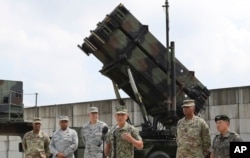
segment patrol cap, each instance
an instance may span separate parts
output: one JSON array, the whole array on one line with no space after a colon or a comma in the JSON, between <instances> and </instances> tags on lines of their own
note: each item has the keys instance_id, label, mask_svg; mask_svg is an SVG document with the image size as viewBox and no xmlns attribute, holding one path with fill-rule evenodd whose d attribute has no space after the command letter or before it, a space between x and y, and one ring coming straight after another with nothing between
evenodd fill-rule
<instances>
[{"instance_id":1,"label":"patrol cap","mask_svg":"<svg viewBox=\"0 0 250 158\"><path fill-rule=\"evenodd\" d=\"M59 116L59 120L62 121L69 121L69 117L67 116Z\"/></svg>"},{"instance_id":2,"label":"patrol cap","mask_svg":"<svg viewBox=\"0 0 250 158\"><path fill-rule=\"evenodd\" d=\"M126 106L123 106L119 105L115 107L116 113L116 114L120 113L125 114L127 114L127 110Z\"/></svg>"},{"instance_id":3,"label":"patrol cap","mask_svg":"<svg viewBox=\"0 0 250 158\"><path fill-rule=\"evenodd\" d=\"M33 119L33 123L40 123L41 124L42 123L41 118L36 117L34 118Z\"/></svg>"},{"instance_id":4,"label":"patrol cap","mask_svg":"<svg viewBox=\"0 0 250 158\"><path fill-rule=\"evenodd\" d=\"M183 103L182 107L188 107L195 106L195 100L191 99L187 99L183 101Z\"/></svg>"},{"instance_id":5,"label":"patrol cap","mask_svg":"<svg viewBox=\"0 0 250 158\"><path fill-rule=\"evenodd\" d=\"M222 120L230 122L230 118L226 115L217 115L215 118L215 122L220 121L218 120Z\"/></svg>"},{"instance_id":6,"label":"patrol cap","mask_svg":"<svg viewBox=\"0 0 250 158\"><path fill-rule=\"evenodd\" d=\"M90 113L97 112L98 114L98 108L96 107L90 107L88 112Z\"/></svg>"}]
</instances>

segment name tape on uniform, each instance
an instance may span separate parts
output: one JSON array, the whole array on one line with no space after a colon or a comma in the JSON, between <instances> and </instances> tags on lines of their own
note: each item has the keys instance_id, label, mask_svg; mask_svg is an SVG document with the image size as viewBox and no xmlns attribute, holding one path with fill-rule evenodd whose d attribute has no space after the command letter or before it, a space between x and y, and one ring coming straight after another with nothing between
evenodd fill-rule
<instances>
[{"instance_id":1,"label":"name tape on uniform","mask_svg":"<svg viewBox=\"0 0 250 158\"><path fill-rule=\"evenodd\" d=\"M230 142L230 158L249 158L250 152L250 142Z\"/></svg>"}]
</instances>

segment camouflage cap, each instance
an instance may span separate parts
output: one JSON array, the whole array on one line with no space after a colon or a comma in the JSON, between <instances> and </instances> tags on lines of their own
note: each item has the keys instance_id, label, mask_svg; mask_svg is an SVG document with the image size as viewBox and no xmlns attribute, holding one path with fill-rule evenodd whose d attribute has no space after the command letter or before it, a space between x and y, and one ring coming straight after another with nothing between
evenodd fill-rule
<instances>
[{"instance_id":1,"label":"camouflage cap","mask_svg":"<svg viewBox=\"0 0 250 158\"><path fill-rule=\"evenodd\" d=\"M98 114L98 108L96 107L90 107L88 113L97 112Z\"/></svg>"},{"instance_id":2,"label":"camouflage cap","mask_svg":"<svg viewBox=\"0 0 250 158\"><path fill-rule=\"evenodd\" d=\"M69 117L67 116L60 116L59 119L61 121L69 121Z\"/></svg>"},{"instance_id":3,"label":"camouflage cap","mask_svg":"<svg viewBox=\"0 0 250 158\"><path fill-rule=\"evenodd\" d=\"M36 117L34 118L33 119L33 123L40 123L41 124L42 123L41 118Z\"/></svg>"},{"instance_id":4,"label":"camouflage cap","mask_svg":"<svg viewBox=\"0 0 250 158\"><path fill-rule=\"evenodd\" d=\"M116 113L120 113L127 114L127 110L126 106L122 106L120 105L115 107Z\"/></svg>"},{"instance_id":5,"label":"camouflage cap","mask_svg":"<svg viewBox=\"0 0 250 158\"><path fill-rule=\"evenodd\" d=\"M188 100L184 100L183 103L182 107L188 107L195 106L195 100L191 99L186 99Z\"/></svg>"},{"instance_id":6,"label":"camouflage cap","mask_svg":"<svg viewBox=\"0 0 250 158\"><path fill-rule=\"evenodd\" d=\"M218 120L222 120L230 122L230 118L226 115L217 115L215 118L215 122L220 121Z\"/></svg>"}]
</instances>

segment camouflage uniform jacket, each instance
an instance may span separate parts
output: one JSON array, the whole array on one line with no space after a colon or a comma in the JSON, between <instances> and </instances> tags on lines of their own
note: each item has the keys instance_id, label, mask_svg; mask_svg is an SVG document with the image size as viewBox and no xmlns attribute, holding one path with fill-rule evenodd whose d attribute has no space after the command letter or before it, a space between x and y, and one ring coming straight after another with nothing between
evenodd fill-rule
<instances>
[{"instance_id":1,"label":"camouflage uniform jacket","mask_svg":"<svg viewBox=\"0 0 250 158\"><path fill-rule=\"evenodd\" d=\"M103 156L103 146L102 131L103 127L108 125L106 123L98 120L96 124L90 124L89 122L84 124L81 131L82 135L83 142L85 145L84 158L102 158Z\"/></svg>"},{"instance_id":2,"label":"camouflage uniform jacket","mask_svg":"<svg viewBox=\"0 0 250 158\"><path fill-rule=\"evenodd\" d=\"M212 151L214 154L214 158L230 158L230 142L241 142L242 140L238 134L233 132L228 131L225 136L223 136L220 134L216 135L214 139L213 140Z\"/></svg>"},{"instance_id":3,"label":"camouflage uniform jacket","mask_svg":"<svg viewBox=\"0 0 250 158\"><path fill-rule=\"evenodd\" d=\"M74 153L78 146L78 136L75 130L68 128L64 131L60 129L57 130L53 133L51 141L49 146L50 150L50 151L53 155L53 158L56 158L56 154L59 153L64 153L65 157L66 158L74 158Z\"/></svg>"},{"instance_id":4,"label":"camouflage uniform jacket","mask_svg":"<svg viewBox=\"0 0 250 158\"><path fill-rule=\"evenodd\" d=\"M209 128L205 121L201 118L197 116L194 116L191 120L185 119L185 117L178 121L177 126L177 139L176 137L177 145L177 151L176 158L203 158L209 153L209 149L211 145L210 134Z\"/></svg>"},{"instance_id":5,"label":"camouflage uniform jacket","mask_svg":"<svg viewBox=\"0 0 250 158\"><path fill-rule=\"evenodd\" d=\"M31 132L27 132L24 136L23 141L22 143L25 154L25 158L48 158L50 154L49 147L50 140L48 135L42 131L38 131L40 132L38 134L34 134L33 131L29 131Z\"/></svg>"},{"instance_id":6,"label":"camouflage uniform jacket","mask_svg":"<svg viewBox=\"0 0 250 158\"><path fill-rule=\"evenodd\" d=\"M130 133L132 137L136 139L137 140L142 140L141 136L139 135L139 131L133 126L129 124L126 122L124 126L125 127L120 128L119 129L117 125L113 126L108 134L106 141L107 144L111 144L111 157L109 158L134 158L134 148L133 144L127 141L122 139L121 135L124 133Z\"/></svg>"}]
</instances>

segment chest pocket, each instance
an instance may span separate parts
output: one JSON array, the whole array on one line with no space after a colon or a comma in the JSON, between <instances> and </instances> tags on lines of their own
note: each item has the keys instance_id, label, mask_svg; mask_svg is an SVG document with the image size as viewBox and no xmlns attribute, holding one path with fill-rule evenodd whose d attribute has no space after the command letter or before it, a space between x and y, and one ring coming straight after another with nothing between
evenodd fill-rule
<instances>
[{"instance_id":1,"label":"chest pocket","mask_svg":"<svg viewBox=\"0 0 250 158\"><path fill-rule=\"evenodd\" d=\"M61 139L62 138L58 136L54 136L53 139L54 142L59 142Z\"/></svg>"},{"instance_id":2,"label":"chest pocket","mask_svg":"<svg viewBox=\"0 0 250 158\"><path fill-rule=\"evenodd\" d=\"M64 141L68 142L72 142L72 137L68 135L64 137Z\"/></svg>"},{"instance_id":3,"label":"chest pocket","mask_svg":"<svg viewBox=\"0 0 250 158\"><path fill-rule=\"evenodd\" d=\"M186 124L186 127L185 127L187 130L187 140L192 147L196 147L201 145L201 129L202 131L201 127L202 128L198 121L194 121L196 122L192 122L191 124Z\"/></svg>"},{"instance_id":4,"label":"chest pocket","mask_svg":"<svg viewBox=\"0 0 250 158\"><path fill-rule=\"evenodd\" d=\"M196 138L201 135L201 128L199 124L197 123L194 124L189 127L189 130L190 128L189 132L191 136L191 137L195 137Z\"/></svg>"},{"instance_id":5,"label":"chest pocket","mask_svg":"<svg viewBox=\"0 0 250 158\"><path fill-rule=\"evenodd\" d=\"M102 133L101 132L98 132L94 133L95 138L100 139L101 139L102 135Z\"/></svg>"},{"instance_id":6,"label":"chest pocket","mask_svg":"<svg viewBox=\"0 0 250 158\"><path fill-rule=\"evenodd\" d=\"M43 148L44 144L44 138L42 137L38 137L40 138L34 138L27 140L27 144L29 147L30 148L37 147L38 149Z\"/></svg>"}]
</instances>

